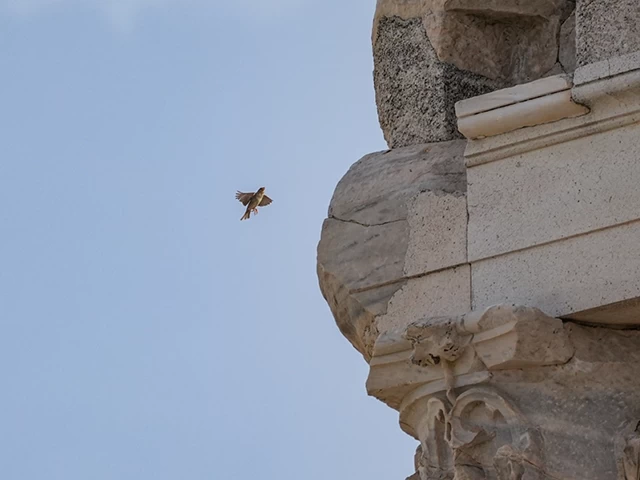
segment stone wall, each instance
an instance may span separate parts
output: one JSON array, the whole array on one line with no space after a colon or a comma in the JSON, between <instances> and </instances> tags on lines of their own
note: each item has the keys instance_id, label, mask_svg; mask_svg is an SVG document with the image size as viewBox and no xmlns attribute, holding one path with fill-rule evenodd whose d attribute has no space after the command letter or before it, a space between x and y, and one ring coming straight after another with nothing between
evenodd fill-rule
<instances>
[{"instance_id":1,"label":"stone wall","mask_svg":"<svg viewBox=\"0 0 640 480\"><path fill-rule=\"evenodd\" d=\"M461 138L456 126L454 104L458 101L502 88L554 74L569 72L575 68L575 3L569 0L476 1L472 0L378 0L373 29L374 80L380 125L390 148Z\"/></svg>"},{"instance_id":2,"label":"stone wall","mask_svg":"<svg viewBox=\"0 0 640 480\"><path fill-rule=\"evenodd\" d=\"M636 1L562 0L378 0L373 32L374 78L380 123L391 150L367 155L353 165L335 189L318 248L318 283L341 331L370 365L366 391L399 412L399 427L418 441L412 480L640 480L640 377L637 366L640 349L640 196L636 183L640 176L640 6Z\"/></svg>"}]
</instances>

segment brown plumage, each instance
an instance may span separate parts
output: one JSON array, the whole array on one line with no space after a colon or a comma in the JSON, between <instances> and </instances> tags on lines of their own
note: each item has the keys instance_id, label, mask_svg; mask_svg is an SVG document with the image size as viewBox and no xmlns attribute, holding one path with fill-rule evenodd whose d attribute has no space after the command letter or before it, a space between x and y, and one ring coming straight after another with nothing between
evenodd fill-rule
<instances>
[{"instance_id":1,"label":"brown plumage","mask_svg":"<svg viewBox=\"0 0 640 480\"><path fill-rule=\"evenodd\" d=\"M266 206L272 203L272 201L265 193L265 187L261 187L254 193L244 193L239 191L236 193L236 197L241 203L247 207L245 213L240 220L249 219L252 212L256 214L258 213L257 207L261 207Z\"/></svg>"}]
</instances>

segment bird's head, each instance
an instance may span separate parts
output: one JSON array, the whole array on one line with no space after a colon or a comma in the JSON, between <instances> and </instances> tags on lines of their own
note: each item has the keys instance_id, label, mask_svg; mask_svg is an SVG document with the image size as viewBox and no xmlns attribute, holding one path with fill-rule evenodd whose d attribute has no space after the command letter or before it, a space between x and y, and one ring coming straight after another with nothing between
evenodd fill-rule
<instances>
[{"instance_id":1,"label":"bird's head","mask_svg":"<svg viewBox=\"0 0 640 480\"><path fill-rule=\"evenodd\" d=\"M263 192L264 194L265 188L266 187L260 187L257 192L258 193L262 194Z\"/></svg>"}]
</instances>

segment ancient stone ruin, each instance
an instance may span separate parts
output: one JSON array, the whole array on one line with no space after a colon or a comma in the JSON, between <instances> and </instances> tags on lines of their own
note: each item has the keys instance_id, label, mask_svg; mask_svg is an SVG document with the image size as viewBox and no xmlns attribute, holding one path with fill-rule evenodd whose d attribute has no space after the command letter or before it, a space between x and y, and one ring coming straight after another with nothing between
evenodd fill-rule
<instances>
[{"instance_id":1,"label":"ancient stone ruin","mask_svg":"<svg viewBox=\"0 0 640 480\"><path fill-rule=\"evenodd\" d=\"M367 155L351 167L335 189L318 248L318 273L321 290L342 333L370 364L367 392L399 412L399 427L418 441L412 480L539 480L640 480L640 143L640 2L633 0L378 0L373 29L374 80L380 124L390 150Z\"/></svg>"}]
</instances>

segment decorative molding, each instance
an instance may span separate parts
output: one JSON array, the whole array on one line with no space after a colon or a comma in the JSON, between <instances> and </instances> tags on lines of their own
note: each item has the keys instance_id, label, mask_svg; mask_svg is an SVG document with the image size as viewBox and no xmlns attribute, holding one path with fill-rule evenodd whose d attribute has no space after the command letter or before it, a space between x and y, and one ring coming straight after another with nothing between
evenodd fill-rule
<instances>
[{"instance_id":1,"label":"decorative molding","mask_svg":"<svg viewBox=\"0 0 640 480\"><path fill-rule=\"evenodd\" d=\"M471 140L499 135L526 127L531 127L587 114L589 109L574 102L571 96L571 89L572 85L570 77L565 74L545 78L529 83L493 92L457 102L455 107L458 120L458 130L466 137Z\"/></svg>"},{"instance_id":2,"label":"decorative molding","mask_svg":"<svg viewBox=\"0 0 640 480\"><path fill-rule=\"evenodd\" d=\"M480 139L476 138L484 126L472 127L468 132L473 139L469 141L465 152L466 164L469 168L588 136L597 134L640 122L640 51L582 67L576 70L573 85L570 91L571 100L589 110L587 114L566 117L552 122L522 128L506 130L501 134ZM509 118L515 118L513 126L522 123L535 123L532 119L517 120L516 112L520 111L524 115L543 115L535 112L536 104L541 108L559 108L558 116L562 109L560 99L542 101L543 97L538 97L533 99L499 108L485 113L493 115L485 118L490 124L487 131L496 129L499 122L505 122ZM474 116L486 114L481 113L477 115L461 118L463 130ZM568 90L547 95L549 97L561 94L565 95ZM470 102L484 97L480 96L465 101ZM527 88L530 83L513 88ZM502 90L492 94L499 95ZM533 101L531 107L525 106ZM500 113L506 108L506 113Z\"/></svg>"},{"instance_id":3,"label":"decorative molding","mask_svg":"<svg viewBox=\"0 0 640 480\"><path fill-rule=\"evenodd\" d=\"M486 479L509 480L534 480L547 478L543 455L543 439L537 430L528 424L528 420L508 401L494 390L486 388L473 388L463 393L452 405L440 397L432 397L423 402L423 410L417 425L417 431L420 442L416 461L417 477L421 480L450 480L455 479L482 480Z\"/></svg>"},{"instance_id":4,"label":"decorative molding","mask_svg":"<svg viewBox=\"0 0 640 480\"><path fill-rule=\"evenodd\" d=\"M542 97L556 93L566 91L571 89L572 85L571 77L567 75L556 75L524 84L499 90L486 94L459 101L455 105L455 111L456 115L459 120L464 118Z\"/></svg>"},{"instance_id":5,"label":"decorative molding","mask_svg":"<svg viewBox=\"0 0 640 480\"><path fill-rule=\"evenodd\" d=\"M402 412L414 398L443 392L455 402L455 388L485 382L491 377L491 371L547 365L565 364L573 356L573 349L561 320L549 317L537 309L510 305L500 305L459 316L428 318L414 322L404 329L381 335L374 346L367 386L368 393Z\"/></svg>"}]
</instances>

